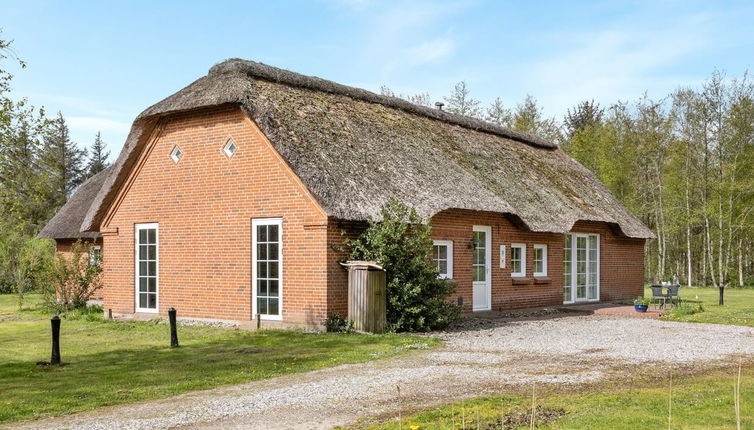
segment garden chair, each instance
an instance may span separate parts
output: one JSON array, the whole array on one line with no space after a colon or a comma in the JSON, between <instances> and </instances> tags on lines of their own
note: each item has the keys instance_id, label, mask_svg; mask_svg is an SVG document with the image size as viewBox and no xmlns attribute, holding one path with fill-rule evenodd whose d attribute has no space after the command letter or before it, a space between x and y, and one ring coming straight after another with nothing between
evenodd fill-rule
<instances>
[{"instance_id":1,"label":"garden chair","mask_svg":"<svg viewBox=\"0 0 754 430\"><path fill-rule=\"evenodd\" d=\"M650 304L655 303L655 309L660 308L664 308L667 298L667 297L663 292L663 286L659 285L651 285L650 288L652 292L652 295L650 299Z\"/></svg>"},{"instance_id":2,"label":"garden chair","mask_svg":"<svg viewBox=\"0 0 754 430\"><path fill-rule=\"evenodd\" d=\"M680 304L681 300L679 293L680 286L681 285L677 284L667 286L668 290L666 295L666 302L670 302L673 306Z\"/></svg>"}]
</instances>

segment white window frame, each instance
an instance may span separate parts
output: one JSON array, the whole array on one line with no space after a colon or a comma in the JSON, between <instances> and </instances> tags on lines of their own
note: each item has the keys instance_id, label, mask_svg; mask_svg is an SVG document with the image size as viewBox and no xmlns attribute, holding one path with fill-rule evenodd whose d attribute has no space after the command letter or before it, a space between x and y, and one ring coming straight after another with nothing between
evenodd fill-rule
<instances>
[{"instance_id":1,"label":"white window frame","mask_svg":"<svg viewBox=\"0 0 754 430\"><path fill-rule=\"evenodd\" d=\"M521 278L526 277L526 244L520 243L511 243L511 277L517 278ZM521 249L520 255L521 267L521 272L513 272L513 249Z\"/></svg>"},{"instance_id":2,"label":"white window frame","mask_svg":"<svg viewBox=\"0 0 754 430\"><path fill-rule=\"evenodd\" d=\"M453 241L449 240L433 240L433 246L445 246L447 249L447 273L439 273L439 278L444 279L453 279ZM433 261L436 262L436 261L433 248Z\"/></svg>"},{"instance_id":3,"label":"white window frame","mask_svg":"<svg viewBox=\"0 0 754 430\"><path fill-rule=\"evenodd\" d=\"M102 257L102 249L101 245L91 245L88 251L89 259L89 265L92 266L99 266L101 265ZM96 259L95 258L95 253L92 251L98 251L96 252L100 258Z\"/></svg>"},{"instance_id":4,"label":"white window frame","mask_svg":"<svg viewBox=\"0 0 754 430\"><path fill-rule=\"evenodd\" d=\"M283 277L284 273L283 267L283 248L284 244L283 239L283 218L253 218L252 223L252 315L253 319L257 317L257 226L261 225L278 225L278 249L279 279L278 315L260 315L261 320L275 320L279 321L283 319L283 311L284 281Z\"/></svg>"},{"instance_id":5,"label":"white window frame","mask_svg":"<svg viewBox=\"0 0 754 430\"><path fill-rule=\"evenodd\" d=\"M536 277L547 277L548 271L548 249L547 245L543 244L534 244L533 247L533 275ZM538 272L536 270L536 263L537 259L536 256L537 250L542 250L542 271Z\"/></svg>"},{"instance_id":6,"label":"white window frame","mask_svg":"<svg viewBox=\"0 0 754 430\"><path fill-rule=\"evenodd\" d=\"M141 313L159 313L160 289L159 275L160 271L159 266L160 266L159 227L159 223L141 223L135 224L134 247L134 274L135 306L136 312ZM148 229L155 229L155 249L156 253L155 262L156 269L155 284L155 302L156 306L154 309L148 308L140 308L139 303L139 231Z\"/></svg>"}]
</instances>

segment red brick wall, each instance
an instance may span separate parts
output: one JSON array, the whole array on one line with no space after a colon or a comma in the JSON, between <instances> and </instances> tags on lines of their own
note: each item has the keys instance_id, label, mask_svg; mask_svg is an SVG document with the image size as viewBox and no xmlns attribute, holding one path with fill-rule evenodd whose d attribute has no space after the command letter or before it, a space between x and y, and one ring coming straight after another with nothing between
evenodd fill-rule
<instances>
[{"instance_id":1,"label":"red brick wall","mask_svg":"<svg viewBox=\"0 0 754 430\"><path fill-rule=\"evenodd\" d=\"M252 121L236 107L174 116L164 120L140 157L135 168L109 212L102 227L104 233L105 307L117 313L135 312L134 261L134 230L137 223L159 223L159 312L163 315L168 307L176 307L179 316L236 320L251 320L251 218L283 218L283 322L298 324L320 324L326 313L327 219L319 207ZM221 150L231 137L239 148L230 160ZM168 155L176 144L185 154L177 165Z\"/></svg>"},{"instance_id":2,"label":"red brick wall","mask_svg":"<svg viewBox=\"0 0 754 430\"><path fill-rule=\"evenodd\" d=\"M456 303L459 297L463 297L464 311L472 311L472 251L469 247L474 224L492 227L491 288L492 292L491 303L493 310L563 305L563 259L564 235L556 233L534 233L519 229L505 216L500 214L459 210L446 210L432 217L432 239L453 241L453 280L456 284L456 292L451 300ZM631 298L642 294L644 270L644 240L624 238L616 235L605 223L589 222L577 222L572 232L595 233L600 235L600 301L612 301ZM366 223L356 223L332 219L328 231L328 293L329 309L345 314L347 310L347 273L337 262L348 257L342 246L344 238L353 238L366 227ZM526 243L526 279L513 279L510 273L510 247L512 243ZM548 262L547 277L540 279L533 278L533 245L547 244ZM503 243L506 247L506 268L500 268L499 249Z\"/></svg>"},{"instance_id":3,"label":"red brick wall","mask_svg":"<svg viewBox=\"0 0 754 430\"><path fill-rule=\"evenodd\" d=\"M456 293L453 299L454 303L459 296L463 297L464 311L472 311L472 251L470 245L474 225L492 226L491 254L492 310L510 309L562 304L563 298L562 278L563 256L563 234L524 232L515 226L502 214L456 210L446 210L432 217L432 238L438 240L452 240L454 252L453 273L456 284ZM514 282L510 274L510 243L526 243L526 278L522 280L518 279ZM533 271L533 244L543 244L548 246L548 279L535 280L532 275ZM506 245L506 268L500 268L499 250L502 244Z\"/></svg>"}]
</instances>

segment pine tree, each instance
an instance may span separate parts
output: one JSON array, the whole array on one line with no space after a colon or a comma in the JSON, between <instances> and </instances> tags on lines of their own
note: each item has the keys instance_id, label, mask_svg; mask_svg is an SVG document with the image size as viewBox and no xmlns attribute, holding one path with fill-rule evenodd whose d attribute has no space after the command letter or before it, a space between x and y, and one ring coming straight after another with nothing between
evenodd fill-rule
<instances>
[{"instance_id":1,"label":"pine tree","mask_svg":"<svg viewBox=\"0 0 754 430\"><path fill-rule=\"evenodd\" d=\"M470 92L465 81L461 81L454 86L454 90L450 96L444 98L447 104L447 110L453 113L476 118L482 118L481 102L470 97Z\"/></svg>"},{"instance_id":2,"label":"pine tree","mask_svg":"<svg viewBox=\"0 0 754 430\"><path fill-rule=\"evenodd\" d=\"M101 138L101 133L98 131L94 141L89 151L86 176L89 177L93 176L108 167L109 163L107 160L111 152L105 150L105 145Z\"/></svg>"},{"instance_id":3,"label":"pine tree","mask_svg":"<svg viewBox=\"0 0 754 430\"><path fill-rule=\"evenodd\" d=\"M604 109L600 107L600 105L593 100L589 101L583 101L576 106L573 111L569 108L564 118L564 126L569 138L579 131L591 126L592 127L602 123L604 113Z\"/></svg>"},{"instance_id":4,"label":"pine tree","mask_svg":"<svg viewBox=\"0 0 754 430\"><path fill-rule=\"evenodd\" d=\"M512 125L512 114L510 109L505 108L501 99L498 96L490 105L487 109L486 112L485 120L492 123L502 126L509 127Z\"/></svg>"},{"instance_id":5,"label":"pine tree","mask_svg":"<svg viewBox=\"0 0 754 430\"><path fill-rule=\"evenodd\" d=\"M40 159L40 165L47 180L48 186L47 193L47 200L49 207L56 209L62 206L75 189L86 177L86 167L84 163L86 156L86 151L79 148L75 143L70 140L69 130L62 113L58 113L58 117L51 121L51 126L44 139L44 147Z\"/></svg>"}]
</instances>

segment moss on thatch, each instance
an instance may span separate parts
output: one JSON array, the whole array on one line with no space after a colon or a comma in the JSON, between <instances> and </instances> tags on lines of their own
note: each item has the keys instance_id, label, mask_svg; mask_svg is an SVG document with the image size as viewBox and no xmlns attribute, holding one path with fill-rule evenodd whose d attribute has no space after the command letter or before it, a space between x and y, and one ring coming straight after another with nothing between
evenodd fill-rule
<instances>
[{"instance_id":1,"label":"moss on thatch","mask_svg":"<svg viewBox=\"0 0 754 430\"><path fill-rule=\"evenodd\" d=\"M146 141L157 119L175 113L230 104L239 106L252 118L329 215L339 219L364 220L378 217L383 204L392 197L412 206L424 217L452 208L513 214L532 231L566 232L579 220L600 221L618 225L622 233L629 237L650 238L653 234L617 200L593 174L554 145L538 137L520 133L481 121L415 105L402 100L248 61L233 59L214 66L206 76L146 110L137 118L114 168L84 220L82 228L96 230L103 215Z\"/></svg>"}]
</instances>

